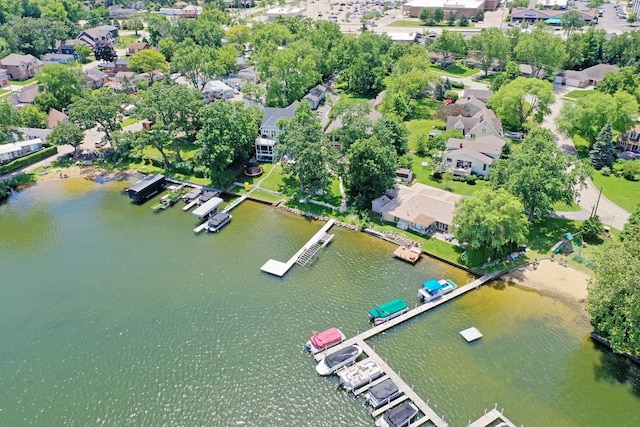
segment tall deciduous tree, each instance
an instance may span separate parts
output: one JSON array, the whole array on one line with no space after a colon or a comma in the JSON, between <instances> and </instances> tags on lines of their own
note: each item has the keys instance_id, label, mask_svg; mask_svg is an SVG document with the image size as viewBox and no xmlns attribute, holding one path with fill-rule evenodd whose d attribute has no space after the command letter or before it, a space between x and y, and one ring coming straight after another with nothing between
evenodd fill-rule
<instances>
[{"instance_id":1,"label":"tall deciduous tree","mask_svg":"<svg viewBox=\"0 0 640 427\"><path fill-rule=\"evenodd\" d=\"M471 197L461 199L456 205L452 222L454 234L458 241L468 243L472 253L468 258L472 263L485 261L489 257L496 259L504 256L515 249L521 243L525 241L528 230L527 218L523 213L523 205L516 197L503 189L491 189L487 188L474 193Z\"/></svg>"},{"instance_id":2,"label":"tall deciduous tree","mask_svg":"<svg viewBox=\"0 0 640 427\"><path fill-rule=\"evenodd\" d=\"M520 35L518 43L515 47L515 55L518 60L527 64L531 67L533 77L540 77L540 73L545 67L556 68L560 67L564 62L566 54L564 42L559 36L554 35L548 27L542 26L537 26L529 33L524 33Z\"/></svg>"},{"instance_id":3,"label":"tall deciduous tree","mask_svg":"<svg viewBox=\"0 0 640 427\"><path fill-rule=\"evenodd\" d=\"M351 145L348 151L349 166L345 182L346 186L355 206L359 209L370 209L372 200L380 196L394 184L397 161L397 156L393 147L381 143L375 138L357 140Z\"/></svg>"},{"instance_id":4,"label":"tall deciduous tree","mask_svg":"<svg viewBox=\"0 0 640 427\"><path fill-rule=\"evenodd\" d=\"M616 150L613 141L613 131L611 123L609 121L600 131L589 152L589 159L591 164L595 169L599 170L606 166L607 167L611 167L616 159Z\"/></svg>"},{"instance_id":5,"label":"tall deciduous tree","mask_svg":"<svg viewBox=\"0 0 640 427\"><path fill-rule=\"evenodd\" d=\"M531 79L520 77L501 87L489 100L489 104L496 113L507 126L513 129L521 129L526 120L533 115L536 122L540 123L545 115L550 113L549 107L555 100L551 83L536 79Z\"/></svg>"},{"instance_id":6,"label":"tall deciduous tree","mask_svg":"<svg viewBox=\"0 0 640 427\"><path fill-rule=\"evenodd\" d=\"M443 30L436 38L430 48L432 51L439 51L448 54L454 53L460 55L466 55L468 51L468 44L462 33L454 31Z\"/></svg>"},{"instance_id":7,"label":"tall deciduous tree","mask_svg":"<svg viewBox=\"0 0 640 427\"><path fill-rule=\"evenodd\" d=\"M21 125L24 127L35 128L45 128L46 126L48 115L35 105L28 105L19 110L19 112Z\"/></svg>"},{"instance_id":8,"label":"tall deciduous tree","mask_svg":"<svg viewBox=\"0 0 640 427\"><path fill-rule=\"evenodd\" d=\"M13 128L20 124L20 116L18 110L13 107L10 103L3 99L0 103L0 140L5 141L10 134Z\"/></svg>"},{"instance_id":9,"label":"tall deciduous tree","mask_svg":"<svg viewBox=\"0 0 640 427\"><path fill-rule=\"evenodd\" d=\"M68 113L70 121L88 128L98 125L98 130L104 132L106 141L111 141L113 133L121 128L120 121L122 114L121 105L125 102L126 96L117 93L109 88L104 87L85 94L69 106Z\"/></svg>"},{"instance_id":10,"label":"tall deciduous tree","mask_svg":"<svg viewBox=\"0 0 640 427\"><path fill-rule=\"evenodd\" d=\"M241 102L214 102L207 105L200 110L200 120L202 127L197 136L197 143L201 146L197 153L197 158L207 166L210 172L210 178L214 184L224 186L229 185L235 174L235 170L232 175L225 173L231 168L245 165L251 156L253 146L259 125L260 114L255 108L245 107Z\"/></svg>"},{"instance_id":11,"label":"tall deciduous tree","mask_svg":"<svg viewBox=\"0 0 640 427\"><path fill-rule=\"evenodd\" d=\"M491 168L490 174L491 180L491 186L495 189L503 188L517 197L523 204L530 221L534 219L536 215L546 215L551 211L554 203L563 202L569 205L577 198L588 176L587 172L581 162L571 155L564 153L555 145L551 131L545 128L535 127L527 136L523 142L521 149L513 153L509 160L500 159Z\"/></svg>"},{"instance_id":12,"label":"tall deciduous tree","mask_svg":"<svg viewBox=\"0 0 640 427\"><path fill-rule=\"evenodd\" d=\"M470 41L471 55L480 62L480 68L485 71L486 76L490 68L497 62L503 67L509 57L510 51L510 45L509 41L501 30L497 28L483 29L479 34L472 37Z\"/></svg>"},{"instance_id":13,"label":"tall deciduous tree","mask_svg":"<svg viewBox=\"0 0 640 427\"><path fill-rule=\"evenodd\" d=\"M191 39L188 39L179 44L174 54L174 59L172 63L173 68L181 73L192 86L202 92L207 83L213 80L219 75L221 70L217 62L217 55L216 51L213 47L196 45Z\"/></svg>"},{"instance_id":14,"label":"tall deciduous tree","mask_svg":"<svg viewBox=\"0 0 640 427\"><path fill-rule=\"evenodd\" d=\"M55 128L53 130L46 140L53 145L61 146L59 145L71 145L74 149L74 156L76 153L78 148L82 143L85 135L79 127L72 123L65 123L59 125Z\"/></svg>"},{"instance_id":15,"label":"tall deciduous tree","mask_svg":"<svg viewBox=\"0 0 640 427\"><path fill-rule=\"evenodd\" d=\"M165 58L160 52L150 49L145 49L131 56L128 65L131 70L140 73L149 73L152 83L153 81L153 77L159 73L167 73L169 68Z\"/></svg>"},{"instance_id":16,"label":"tall deciduous tree","mask_svg":"<svg viewBox=\"0 0 640 427\"><path fill-rule=\"evenodd\" d=\"M374 125L373 130L373 136L382 144L392 147L396 152L399 157L402 156L408 152L408 132L403 124L387 115L383 115Z\"/></svg>"},{"instance_id":17,"label":"tall deciduous tree","mask_svg":"<svg viewBox=\"0 0 640 427\"><path fill-rule=\"evenodd\" d=\"M284 172L289 174L299 181L300 194L307 192L312 194L317 191L326 189L331 175L332 148L328 142L324 133L319 119L312 111L308 102L302 102L298 106L294 115L290 120L284 120L279 124L283 131L279 138L276 147L278 157L287 156L290 161L284 162L283 167Z\"/></svg>"},{"instance_id":18,"label":"tall deciduous tree","mask_svg":"<svg viewBox=\"0 0 640 427\"><path fill-rule=\"evenodd\" d=\"M93 52L96 60L101 60L107 62L114 62L117 58L117 54L114 47L110 43L106 42L97 42L93 48Z\"/></svg>"},{"instance_id":19,"label":"tall deciduous tree","mask_svg":"<svg viewBox=\"0 0 640 427\"><path fill-rule=\"evenodd\" d=\"M583 27L585 24L584 18L582 17L582 13L577 10L570 10L561 15L561 26L566 33L568 38L575 31Z\"/></svg>"},{"instance_id":20,"label":"tall deciduous tree","mask_svg":"<svg viewBox=\"0 0 640 427\"><path fill-rule=\"evenodd\" d=\"M44 93L36 97L36 102L43 111L48 111L50 107L60 110L65 108L81 94L82 90L80 86L84 79L79 67L69 65L55 64L48 64L43 67L43 71L38 75L38 79L40 87L40 91Z\"/></svg>"},{"instance_id":21,"label":"tall deciduous tree","mask_svg":"<svg viewBox=\"0 0 640 427\"><path fill-rule=\"evenodd\" d=\"M586 308L591 318L591 323L597 335L609 341L613 350L617 353L628 353L636 356L640 356L640 296L640 287L637 282L640 275L640 229L637 222L625 224L624 240L615 238L607 239L602 247L597 251L594 259L595 267L595 278L589 282ZM638 210L632 216L638 216Z\"/></svg>"}]
</instances>

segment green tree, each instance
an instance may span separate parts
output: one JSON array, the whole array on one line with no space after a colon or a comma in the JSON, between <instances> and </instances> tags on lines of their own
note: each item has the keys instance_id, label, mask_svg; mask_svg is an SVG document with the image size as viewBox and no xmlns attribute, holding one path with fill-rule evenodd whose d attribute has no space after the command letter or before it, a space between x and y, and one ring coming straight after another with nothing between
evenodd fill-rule
<instances>
[{"instance_id":1,"label":"green tree","mask_svg":"<svg viewBox=\"0 0 640 427\"><path fill-rule=\"evenodd\" d=\"M347 154L349 166L345 182L349 193L354 204L358 209L367 210L371 208L371 201L380 196L394 184L396 167L398 159L394 148L381 143L375 138L357 140L350 147Z\"/></svg>"},{"instance_id":2,"label":"green tree","mask_svg":"<svg viewBox=\"0 0 640 427\"><path fill-rule=\"evenodd\" d=\"M163 54L168 61L172 61L174 52L177 48L177 43L173 39L169 38L162 38L157 44L159 52Z\"/></svg>"},{"instance_id":3,"label":"green tree","mask_svg":"<svg viewBox=\"0 0 640 427\"><path fill-rule=\"evenodd\" d=\"M192 86L202 92L207 83L215 79L222 72L217 62L217 53L214 47L196 45L191 39L187 39L178 45L174 55L172 66L175 70L179 71Z\"/></svg>"},{"instance_id":4,"label":"green tree","mask_svg":"<svg viewBox=\"0 0 640 427\"><path fill-rule=\"evenodd\" d=\"M3 141L7 140L7 139L12 132L13 128L20 124L20 116L18 110L13 107L10 103L5 100L0 100L0 140Z\"/></svg>"},{"instance_id":5,"label":"green tree","mask_svg":"<svg viewBox=\"0 0 640 427\"><path fill-rule=\"evenodd\" d=\"M131 70L140 73L149 73L152 83L153 81L153 77L159 73L168 73L169 68L165 58L160 52L150 49L145 49L131 56L128 65Z\"/></svg>"},{"instance_id":6,"label":"green tree","mask_svg":"<svg viewBox=\"0 0 640 427\"><path fill-rule=\"evenodd\" d=\"M117 54L114 47L110 43L104 42L98 42L93 46L93 51L95 58L99 61L101 60L105 62L114 62L117 58Z\"/></svg>"},{"instance_id":7,"label":"green tree","mask_svg":"<svg viewBox=\"0 0 640 427\"><path fill-rule=\"evenodd\" d=\"M613 141L613 131L611 123L609 121L600 131L589 152L589 159L591 164L595 169L599 170L606 166L607 167L611 167L615 161L616 157L616 150Z\"/></svg>"},{"instance_id":8,"label":"green tree","mask_svg":"<svg viewBox=\"0 0 640 427\"><path fill-rule=\"evenodd\" d=\"M447 25L450 26L455 26L456 16L455 12L451 11L450 10L447 14ZM465 18L466 20L466 17Z\"/></svg>"},{"instance_id":9,"label":"green tree","mask_svg":"<svg viewBox=\"0 0 640 427\"><path fill-rule=\"evenodd\" d=\"M528 231L528 224L527 219L523 213L523 205L516 197L505 190L486 188L475 193L470 197L460 199L456 204L452 222L454 235L458 241L469 243L469 260L482 262L489 258L498 259L515 250L517 246L525 241Z\"/></svg>"},{"instance_id":10,"label":"green tree","mask_svg":"<svg viewBox=\"0 0 640 427\"><path fill-rule=\"evenodd\" d=\"M65 108L82 93L81 84L84 80L84 76L80 73L80 68L74 65L48 64L43 67L43 71L38 76L39 87L41 94L36 97L36 103L42 111L48 111L50 107L60 110Z\"/></svg>"},{"instance_id":11,"label":"green tree","mask_svg":"<svg viewBox=\"0 0 640 427\"><path fill-rule=\"evenodd\" d=\"M416 149L416 153L419 155L423 156L427 154L428 150L428 139L425 133L421 132L416 135L414 143L415 143Z\"/></svg>"},{"instance_id":12,"label":"green tree","mask_svg":"<svg viewBox=\"0 0 640 427\"><path fill-rule=\"evenodd\" d=\"M68 109L68 115L71 122L86 128L91 128L97 125L98 130L105 133L105 139L111 142L113 133L121 129L120 120L122 117L122 111L121 106L126 100L125 96L114 91L110 88L104 87L93 91L85 93L84 96L78 98Z\"/></svg>"},{"instance_id":13,"label":"green tree","mask_svg":"<svg viewBox=\"0 0 640 427\"><path fill-rule=\"evenodd\" d=\"M368 116L371 110L369 103L365 101L360 103L358 100L343 100L346 98L339 98L331 111L335 115L334 120L341 120L341 126L331 133L331 138L340 142L344 150L348 150L351 145L357 140L367 138L369 130L373 124Z\"/></svg>"},{"instance_id":14,"label":"green tree","mask_svg":"<svg viewBox=\"0 0 640 427\"><path fill-rule=\"evenodd\" d=\"M609 72L605 73L602 79L598 83L596 87L597 91L608 94L613 95L619 91L624 91L631 94L635 94L637 90L640 80L634 66L627 66L619 69L619 72Z\"/></svg>"},{"instance_id":15,"label":"green tree","mask_svg":"<svg viewBox=\"0 0 640 427\"><path fill-rule=\"evenodd\" d=\"M514 8L524 7L528 7L529 5L529 1L527 0L513 0L509 2L509 7L510 11Z\"/></svg>"},{"instance_id":16,"label":"green tree","mask_svg":"<svg viewBox=\"0 0 640 427\"><path fill-rule=\"evenodd\" d=\"M437 22L438 24L444 20L445 14L444 9L442 8L435 8L433 11L433 18L436 24Z\"/></svg>"},{"instance_id":17,"label":"green tree","mask_svg":"<svg viewBox=\"0 0 640 427\"><path fill-rule=\"evenodd\" d=\"M466 27L469 26L469 19L465 16L467 15L461 15L458 19L458 25L462 27Z\"/></svg>"},{"instance_id":18,"label":"green tree","mask_svg":"<svg viewBox=\"0 0 640 427\"><path fill-rule=\"evenodd\" d=\"M579 160L556 147L551 131L544 128L534 127L524 140L521 149L513 153L509 160L501 159L495 162L490 171L491 187L495 189L503 188L517 197L522 203L530 221L534 219L536 215L545 215L553 210L553 204L557 202L563 202L569 205L577 198L588 176L584 166Z\"/></svg>"},{"instance_id":19,"label":"green tree","mask_svg":"<svg viewBox=\"0 0 640 427\"><path fill-rule=\"evenodd\" d=\"M449 190L448 183L452 181L454 176L453 172L449 170L448 170L442 174L442 179L445 185L444 190Z\"/></svg>"},{"instance_id":20,"label":"green tree","mask_svg":"<svg viewBox=\"0 0 640 427\"><path fill-rule=\"evenodd\" d=\"M74 51L77 59L80 63L84 63L88 62L88 58L92 53L92 51L90 47L85 45L76 45Z\"/></svg>"},{"instance_id":21,"label":"green tree","mask_svg":"<svg viewBox=\"0 0 640 427\"><path fill-rule=\"evenodd\" d=\"M497 61L504 66L510 54L510 45L509 41L501 30L497 28L490 28L484 29L479 34L472 37L470 41L471 54L479 63L481 68L487 76L489 70Z\"/></svg>"},{"instance_id":22,"label":"green tree","mask_svg":"<svg viewBox=\"0 0 640 427\"><path fill-rule=\"evenodd\" d=\"M582 237L585 241L590 242L595 242L599 240L600 236L604 231L604 226L598 216L594 215L586 220L584 222L580 228L580 232L582 233Z\"/></svg>"},{"instance_id":23,"label":"green tree","mask_svg":"<svg viewBox=\"0 0 640 427\"><path fill-rule=\"evenodd\" d=\"M545 67L556 68L560 67L564 62L566 54L564 42L560 37L553 34L549 28L542 26L537 26L529 33L524 33L520 35L518 43L515 47L515 55L518 61L528 64L531 68L533 77L539 77L541 72Z\"/></svg>"},{"instance_id":24,"label":"green tree","mask_svg":"<svg viewBox=\"0 0 640 427\"><path fill-rule=\"evenodd\" d=\"M595 334L609 341L614 353L628 353L640 357L640 308L640 288L637 280L640 275L640 231L636 225L629 227L634 230L625 236L624 241L615 238L607 239L594 257L594 269L595 277L589 282L586 308L590 315L591 321Z\"/></svg>"},{"instance_id":25,"label":"green tree","mask_svg":"<svg viewBox=\"0 0 640 427\"><path fill-rule=\"evenodd\" d=\"M332 149L324 133L319 119L312 111L308 102L302 102L297 107L294 115L290 120L284 119L278 124L282 129L282 133L278 138L278 144L276 145L277 157L287 156L291 161L283 162L283 172L289 174L298 181L300 194L307 192L313 194L317 191L326 189L329 183L333 158Z\"/></svg>"},{"instance_id":26,"label":"green tree","mask_svg":"<svg viewBox=\"0 0 640 427\"><path fill-rule=\"evenodd\" d=\"M567 37L570 37L573 32L583 27L585 24L584 18L583 18L581 13L577 10L570 10L561 15L561 26L566 33Z\"/></svg>"},{"instance_id":27,"label":"green tree","mask_svg":"<svg viewBox=\"0 0 640 427\"><path fill-rule=\"evenodd\" d=\"M28 105L19 110L19 112L21 125L24 127L35 128L40 128L44 129L46 126L48 115L35 105Z\"/></svg>"},{"instance_id":28,"label":"green tree","mask_svg":"<svg viewBox=\"0 0 640 427\"><path fill-rule=\"evenodd\" d=\"M142 20L139 15L133 15L127 20L127 24L129 29L134 31L134 32L137 37L139 31L144 29L144 25Z\"/></svg>"},{"instance_id":29,"label":"green tree","mask_svg":"<svg viewBox=\"0 0 640 427\"><path fill-rule=\"evenodd\" d=\"M209 170L211 181L217 185L226 186L230 184L235 174L235 168L246 165L251 155L256 134L258 133L260 114L256 109L247 107L239 102L214 102L207 105L200 110L200 121L203 125L197 135L197 142L200 146L196 156L199 162L207 166Z\"/></svg>"},{"instance_id":30,"label":"green tree","mask_svg":"<svg viewBox=\"0 0 640 427\"><path fill-rule=\"evenodd\" d=\"M489 100L489 105L509 128L516 129L522 129L522 126L529 117L533 116L536 122L540 123L545 115L550 113L549 107L555 100L551 83L541 80L520 77L500 88Z\"/></svg>"},{"instance_id":31,"label":"green tree","mask_svg":"<svg viewBox=\"0 0 640 427\"><path fill-rule=\"evenodd\" d=\"M384 114L374 125L373 130L373 135L378 142L391 147L395 150L398 157L405 155L408 151L408 132L402 123Z\"/></svg>"},{"instance_id":32,"label":"green tree","mask_svg":"<svg viewBox=\"0 0 640 427\"><path fill-rule=\"evenodd\" d=\"M466 55L468 50L468 44L462 33L454 31L443 30L436 38L430 48L431 50L443 52L448 55L452 53L460 55Z\"/></svg>"},{"instance_id":33,"label":"green tree","mask_svg":"<svg viewBox=\"0 0 640 427\"><path fill-rule=\"evenodd\" d=\"M161 154L165 170L170 170L172 164L167 154L167 150L172 147L172 138L170 134L163 129L161 124L156 123L152 125L151 130L144 130L144 129L134 133L133 145L143 148L148 147L155 148Z\"/></svg>"},{"instance_id":34,"label":"green tree","mask_svg":"<svg viewBox=\"0 0 640 427\"><path fill-rule=\"evenodd\" d=\"M432 25L434 22L433 10L430 8L423 8L420 12L419 16L419 20L424 24L422 25Z\"/></svg>"},{"instance_id":35,"label":"green tree","mask_svg":"<svg viewBox=\"0 0 640 427\"><path fill-rule=\"evenodd\" d=\"M249 26L241 24L242 25L236 25L228 29L226 35L228 42L234 44L239 45L244 51L245 44L248 43L251 37L251 29Z\"/></svg>"},{"instance_id":36,"label":"green tree","mask_svg":"<svg viewBox=\"0 0 640 427\"><path fill-rule=\"evenodd\" d=\"M76 155L78 146L82 144L85 135L79 127L72 123L66 123L56 126L47 138L48 143L59 146L64 145L71 145L74 149L74 156Z\"/></svg>"}]
</instances>

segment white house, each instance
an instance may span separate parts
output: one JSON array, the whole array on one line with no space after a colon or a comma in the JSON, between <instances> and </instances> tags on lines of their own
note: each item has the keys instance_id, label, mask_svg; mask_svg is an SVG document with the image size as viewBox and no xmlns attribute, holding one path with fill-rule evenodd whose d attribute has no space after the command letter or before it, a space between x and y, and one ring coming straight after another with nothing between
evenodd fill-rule
<instances>
[{"instance_id":1,"label":"white house","mask_svg":"<svg viewBox=\"0 0 640 427\"><path fill-rule=\"evenodd\" d=\"M503 135L503 130L501 120L497 117L493 111L485 107L479 111L472 117L456 116L451 116L447 117L447 123L446 130L456 129L462 132L465 137L470 139L474 139L479 137L488 135L501 136Z\"/></svg>"},{"instance_id":2,"label":"white house","mask_svg":"<svg viewBox=\"0 0 640 427\"><path fill-rule=\"evenodd\" d=\"M263 117L258 136L255 143L256 157L257 161L265 161L272 162L274 159L274 148L277 143L278 136L282 133L281 129L277 126L277 122L281 119L291 119L300 101L296 101L285 108L275 108L273 107L265 108Z\"/></svg>"},{"instance_id":3,"label":"white house","mask_svg":"<svg viewBox=\"0 0 640 427\"><path fill-rule=\"evenodd\" d=\"M0 145L0 164L8 163L13 160L27 155L42 149L42 140L38 138L34 139Z\"/></svg>"},{"instance_id":4,"label":"white house","mask_svg":"<svg viewBox=\"0 0 640 427\"><path fill-rule=\"evenodd\" d=\"M450 171L459 176L468 176L472 174L483 176L487 175L490 167L495 161L501 157L505 142L500 138L493 135L487 135L474 140L451 138L446 142L446 150L443 156L443 161L441 167L441 172Z\"/></svg>"},{"instance_id":5,"label":"white house","mask_svg":"<svg viewBox=\"0 0 640 427\"><path fill-rule=\"evenodd\" d=\"M213 101L215 99L228 99L233 98L234 94L234 89L226 84L219 80L215 80L206 83L203 89L202 93L205 98L209 101Z\"/></svg>"},{"instance_id":6,"label":"white house","mask_svg":"<svg viewBox=\"0 0 640 427\"><path fill-rule=\"evenodd\" d=\"M436 231L448 231L452 222L456 202L461 198L461 196L423 184L417 183L410 187L403 185L397 185L379 198L372 201L372 210L381 215L383 220L396 223L399 228L408 229L424 234Z\"/></svg>"}]
</instances>

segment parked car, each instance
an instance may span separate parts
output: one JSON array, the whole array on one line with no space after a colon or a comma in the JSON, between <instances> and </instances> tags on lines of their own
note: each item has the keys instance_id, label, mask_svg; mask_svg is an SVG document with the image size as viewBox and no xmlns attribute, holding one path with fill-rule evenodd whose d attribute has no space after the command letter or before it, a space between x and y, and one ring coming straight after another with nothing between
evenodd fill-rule
<instances>
[{"instance_id":1,"label":"parked car","mask_svg":"<svg viewBox=\"0 0 640 427\"><path fill-rule=\"evenodd\" d=\"M504 136L514 140L522 140L524 137L524 133L522 132L506 132L505 131Z\"/></svg>"}]
</instances>

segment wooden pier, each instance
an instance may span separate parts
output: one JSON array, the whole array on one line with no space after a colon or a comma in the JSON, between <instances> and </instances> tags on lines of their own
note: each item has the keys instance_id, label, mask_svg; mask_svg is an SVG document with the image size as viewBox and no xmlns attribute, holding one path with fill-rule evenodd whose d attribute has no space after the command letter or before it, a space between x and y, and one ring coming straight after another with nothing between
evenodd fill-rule
<instances>
[{"instance_id":1,"label":"wooden pier","mask_svg":"<svg viewBox=\"0 0 640 427\"><path fill-rule=\"evenodd\" d=\"M497 403L494 408L489 411L485 411L484 415L478 419L468 424L468 427L487 427L495 425L497 423L503 423L513 427L515 427L515 424L505 417L502 412L497 410Z\"/></svg>"},{"instance_id":2,"label":"wooden pier","mask_svg":"<svg viewBox=\"0 0 640 427\"><path fill-rule=\"evenodd\" d=\"M422 304L404 314L379 325L369 329L352 338L346 340L336 346L331 347L331 353L350 345L356 344L361 341L364 341L395 326L404 322L470 291L477 288L487 282L495 278L496 274L490 274L481 277L466 285L458 287L453 291L436 300ZM324 357L326 352L323 352L313 355L318 362Z\"/></svg>"},{"instance_id":3,"label":"wooden pier","mask_svg":"<svg viewBox=\"0 0 640 427\"><path fill-rule=\"evenodd\" d=\"M320 247L326 245L330 239L327 240L326 233L334 224L335 220L331 219L297 252L289 259L286 263L271 259L266 262L261 268L262 271L280 277L284 276L295 263L299 262L305 264L313 257Z\"/></svg>"}]
</instances>

